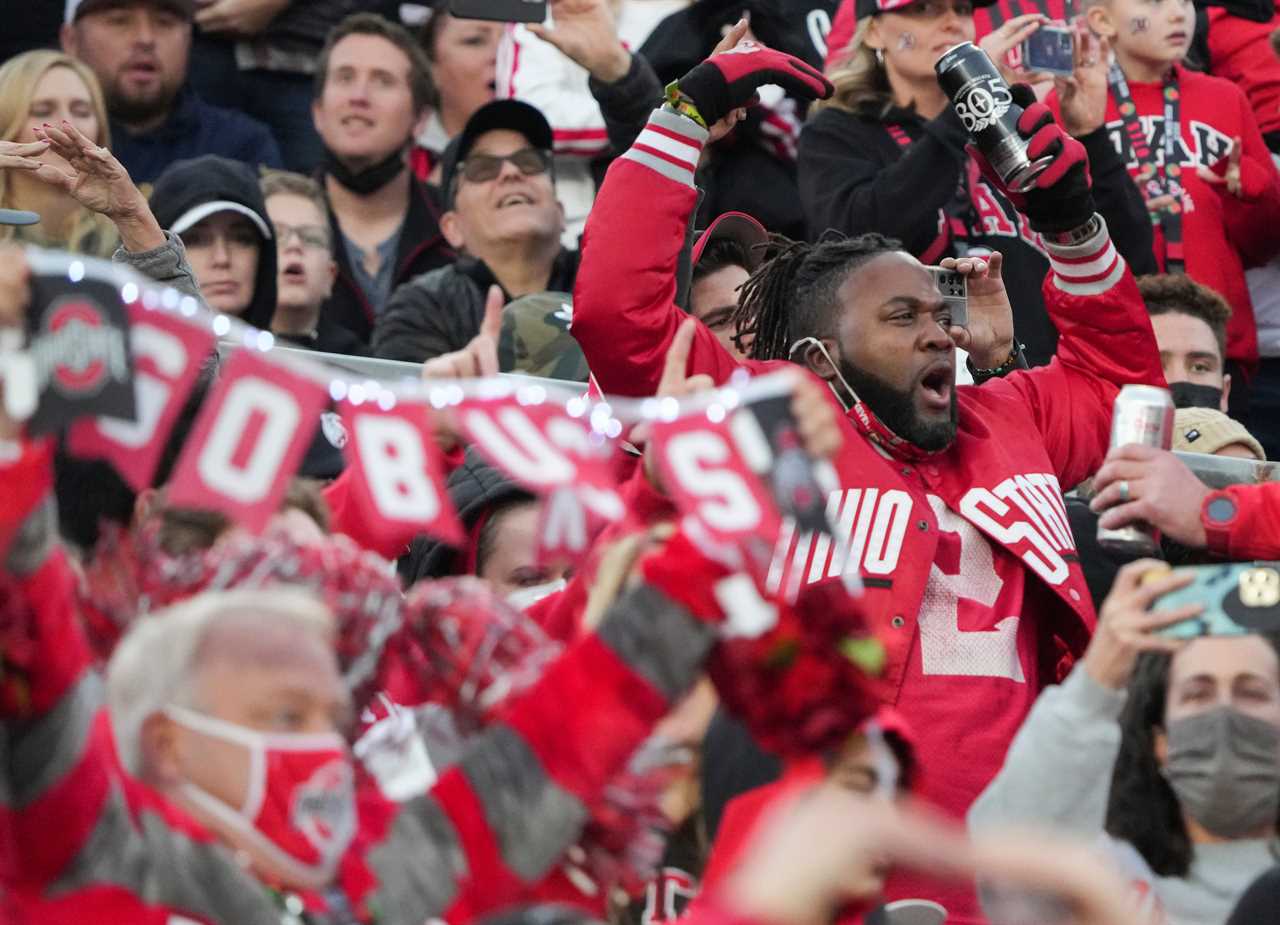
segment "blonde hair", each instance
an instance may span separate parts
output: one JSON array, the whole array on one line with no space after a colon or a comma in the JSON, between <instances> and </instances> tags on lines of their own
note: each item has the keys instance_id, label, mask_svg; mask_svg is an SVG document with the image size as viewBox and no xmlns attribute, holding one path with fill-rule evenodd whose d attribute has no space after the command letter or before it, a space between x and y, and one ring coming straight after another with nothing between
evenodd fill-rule
<instances>
[{"instance_id":1,"label":"blonde hair","mask_svg":"<svg viewBox=\"0 0 1280 925\"><path fill-rule=\"evenodd\" d=\"M39 82L50 69L57 67L67 67L79 76L87 88L99 127L99 137L93 140L99 145L110 147L109 124L104 96L94 73L82 62L62 52L51 50L34 50L13 57L0 66L0 140L17 141L28 120L32 100ZM0 207L10 207L9 196L8 171L0 170ZM0 230L0 240L7 236L3 231L11 233L12 229Z\"/></svg>"},{"instance_id":2,"label":"blonde hair","mask_svg":"<svg viewBox=\"0 0 1280 925\"><path fill-rule=\"evenodd\" d=\"M811 112L823 108L834 108L879 119L892 104L892 93L886 70L878 60L873 49L866 45L866 36L873 18L868 16L858 21L854 35L847 47L828 70L827 75L835 88L831 98L813 105Z\"/></svg>"}]
</instances>

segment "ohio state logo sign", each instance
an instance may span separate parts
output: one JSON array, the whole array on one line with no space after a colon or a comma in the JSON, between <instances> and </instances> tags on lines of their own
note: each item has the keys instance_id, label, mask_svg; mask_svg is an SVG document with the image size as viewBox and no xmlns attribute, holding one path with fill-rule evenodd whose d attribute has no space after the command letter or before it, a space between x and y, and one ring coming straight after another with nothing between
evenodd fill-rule
<instances>
[{"instance_id":1,"label":"ohio state logo sign","mask_svg":"<svg viewBox=\"0 0 1280 925\"><path fill-rule=\"evenodd\" d=\"M124 331L110 324L98 304L81 296L71 295L59 299L45 311L42 326L42 334L31 347L40 390L49 384L68 398L80 398L98 394L110 383L126 380L130 374Z\"/></svg>"}]
</instances>

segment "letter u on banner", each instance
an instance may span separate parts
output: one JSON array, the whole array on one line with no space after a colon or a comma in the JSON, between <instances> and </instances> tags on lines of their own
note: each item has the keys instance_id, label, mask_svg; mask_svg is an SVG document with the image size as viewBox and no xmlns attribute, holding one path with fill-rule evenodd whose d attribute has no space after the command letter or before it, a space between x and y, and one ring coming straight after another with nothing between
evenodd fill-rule
<instances>
[{"instance_id":1,"label":"letter u on banner","mask_svg":"<svg viewBox=\"0 0 1280 925\"><path fill-rule=\"evenodd\" d=\"M136 491L149 487L170 432L214 344L213 333L172 314L147 310L136 304L130 305L130 341L135 363L134 383L136 420L132 422L106 417L81 419L73 423L69 432L69 450L77 456L106 459Z\"/></svg>"},{"instance_id":2,"label":"letter u on banner","mask_svg":"<svg viewBox=\"0 0 1280 925\"><path fill-rule=\"evenodd\" d=\"M343 401L340 410L349 435L344 451L350 464L353 494L372 531L391 546L407 543L416 535L424 532L451 544L460 545L465 536L447 494L439 451L427 422L428 406L404 402L387 411L373 404L354 405Z\"/></svg>"},{"instance_id":3,"label":"letter u on banner","mask_svg":"<svg viewBox=\"0 0 1280 925\"><path fill-rule=\"evenodd\" d=\"M316 430L320 414L329 400L324 386L247 350L238 350L226 364L213 391L203 407L175 469L168 495L172 505L218 509L251 531L261 530L273 515Z\"/></svg>"}]
</instances>

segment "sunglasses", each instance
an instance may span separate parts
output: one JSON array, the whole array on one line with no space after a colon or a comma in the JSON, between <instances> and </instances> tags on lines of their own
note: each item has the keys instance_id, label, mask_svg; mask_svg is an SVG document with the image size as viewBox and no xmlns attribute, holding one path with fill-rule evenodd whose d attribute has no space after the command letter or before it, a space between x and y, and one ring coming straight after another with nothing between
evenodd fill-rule
<instances>
[{"instance_id":1,"label":"sunglasses","mask_svg":"<svg viewBox=\"0 0 1280 925\"><path fill-rule=\"evenodd\" d=\"M458 171L468 182L479 183L493 180L500 174L504 164L510 161L524 176L534 176L547 172L551 165L551 156L549 151L528 147L506 155L472 154L461 163Z\"/></svg>"}]
</instances>

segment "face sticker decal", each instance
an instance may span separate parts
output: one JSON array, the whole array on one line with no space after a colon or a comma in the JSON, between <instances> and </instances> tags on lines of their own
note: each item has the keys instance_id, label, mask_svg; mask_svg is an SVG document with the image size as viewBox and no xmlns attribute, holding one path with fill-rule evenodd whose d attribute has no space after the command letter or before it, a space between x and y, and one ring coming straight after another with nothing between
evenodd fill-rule
<instances>
[{"instance_id":1,"label":"face sticker decal","mask_svg":"<svg viewBox=\"0 0 1280 925\"><path fill-rule=\"evenodd\" d=\"M897 43L897 47L899 51L907 51L913 49L916 44L916 39L913 33L909 32L902 32L898 38Z\"/></svg>"},{"instance_id":2,"label":"face sticker decal","mask_svg":"<svg viewBox=\"0 0 1280 925\"><path fill-rule=\"evenodd\" d=\"M1138 34L1147 32L1149 28L1149 22L1146 17L1140 16L1131 18L1129 25L1129 30L1131 34Z\"/></svg>"}]
</instances>

